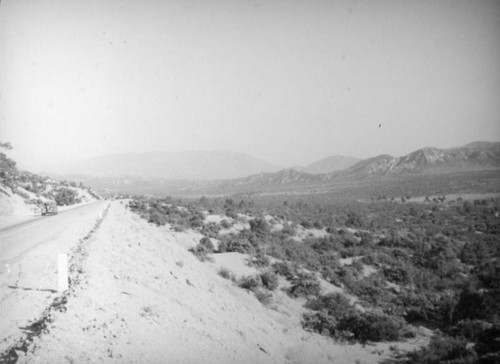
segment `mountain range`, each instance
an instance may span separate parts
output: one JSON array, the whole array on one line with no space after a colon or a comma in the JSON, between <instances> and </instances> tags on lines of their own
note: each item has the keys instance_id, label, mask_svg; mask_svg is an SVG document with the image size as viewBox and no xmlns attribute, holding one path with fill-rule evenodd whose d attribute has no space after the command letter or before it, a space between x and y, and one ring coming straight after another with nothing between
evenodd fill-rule
<instances>
[{"instance_id":1,"label":"mountain range","mask_svg":"<svg viewBox=\"0 0 500 364\"><path fill-rule=\"evenodd\" d=\"M460 147L446 149L430 148L432 147L423 148L401 157L393 157L389 155L383 155L359 161L347 169L319 174L308 173L292 168L269 173L261 173L237 179L222 181L217 185L212 184L209 189L214 190L262 191L268 189L282 189L291 186L321 186L351 181L398 178L412 176L438 175L449 173L478 171L492 169L500 169L500 142L476 142ZM191 187L192 191L200 190L200 185Z\"/></svg>"},{"instance_id":2,"label":"mountain range","mask_svg":"<svg viewBox=\"0 0 500 364\"><path fill-rule=\"evenodd\" d=\"M171 153L155 153L116 155L88 161L86 165L77 167L77 174L82 178L76 178L96 188L113 191L151 192L160 190L164 193L185 193L189 194L204 193L224 194L233 191L256 191L288 189L295 186L309 187L339 184L351 181L365 181L390 179L416 176L439 175L487 170L500 170L500 142L474 142L464 146L447 149L428 147L417 150L404 156L397 157L382 155L362 160L349 157L336 156L327 158L304 167L281 169L277 166L242 154L224 151L207 152ZM81 175L99 176L99 178L86 178ZM341 170L342 166L349 166Z\"/></svg>"},{"instance_id":3,"label":"mountain range","mask_svg":"<svg viewBox=\"0 0 500 364\"><path fill-rule=\"evenodd\" d=\"M407 174L439 174L449 172L457 172L496 168L500 168L500 142L474 142L461 147L457 147L448 149L441 149L430 147L422 148L402 157L393 157L389 155L382 155L361 161L347 169L339 173L339 176L360 179L373 177L392 176Z\"/></svg>"},{"instance_id":4,"label":"mountain range","mask_svg":"<svg viewBox=\"0 0 500 364\"><path fill-rule=\"evenodd\" d=\"M68 175L84 175L98 177L127 177L160 178L170 180L215 180L240 178L260 173L267 173L280 171L284 168L242 153L220 150L211 151L167 152L126 153L107 155L93 158L75 163L64 173ZM331 156L308 165L293 168L302 172L314 174L322 174L342 170L355 164L361 159L344 156Z\"/></svg>"}]
</instances>

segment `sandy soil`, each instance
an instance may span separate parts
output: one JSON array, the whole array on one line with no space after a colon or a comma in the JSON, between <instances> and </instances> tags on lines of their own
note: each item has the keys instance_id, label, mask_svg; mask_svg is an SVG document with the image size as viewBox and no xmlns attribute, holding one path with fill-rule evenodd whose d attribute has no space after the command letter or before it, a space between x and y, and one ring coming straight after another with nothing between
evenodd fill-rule
<instances>
[{"instance_id":1,"label":"sandy soil","mask_svg":"<svg viewBox=\"0 0 500 364\"><path fill-rule=\"evenodd\" d=\"M203 263L186 250L189 241L196 241L186 237L179 243L180 234L148 224L126 209L121 202L115 201L97 230L84 240L72 251L71 288L65 295L45 292L47 308L41 315L39 309L32 312L26 307L24 318L17 321L18 326L26 325L37 316L45 323L41 334L29 337L30 331L19 335L18 348L25 347L26 351L18 350L19 362L86 363L116 362L125 363L375 363L390 356L389 345L405 349L417 343L385 343L374 346L349 345L336 343L329 339L303 330L300 325L300 318L289 313L302 309L300 301L292 300L279 291L270 307L265 307L252 295L217 274L218 268L228 262ZM33 297L25 296L26 305L41 306ZM3 307L2 316L10 312ZM5 350L6 345L4 340L0 349Z\"/></svg>"}]
</instances>

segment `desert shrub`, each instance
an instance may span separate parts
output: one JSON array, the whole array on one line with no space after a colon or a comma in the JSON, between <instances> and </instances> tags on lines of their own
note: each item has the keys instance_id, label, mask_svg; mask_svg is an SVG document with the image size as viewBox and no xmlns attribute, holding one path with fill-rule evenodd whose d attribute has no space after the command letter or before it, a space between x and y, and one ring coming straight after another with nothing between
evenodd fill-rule
<instances>
[{"instance_id":1,"label":"desert shrub","mask_svg":"<svg viewBox=\"0 0 500 364\"><path fill-rule=\"evenodd\" d=\"M365 299L369 302L377 302L378 295L384 294L385 278L379 273L375 273L368 276L358 280L356 280L350 284L345 282L351 292L360 297Z\"/></svg>"},{"instance_id":2,"label":"desert shrub","mask_svg":"<svg viewBox=\"0 0 500 364\"><path fill-rule=\"evenodd\" d=\"M361 241L360 239L359 245L367 247L368 246L373 246L374 244L374 239L372 234L368 232L360 232Z\"/></svg>"},{"instance_id":3,"label":"desert shrub","mask_svg":"<svg viewBox=\"0 0 500 364\"><path fill-rule=\"evenodd\" d=\"M254 219L249 221L250 226L250 230L260 237L265 237L270 231L270 227L266 220L263 218L256 218Z\"/></svg>"},{"instance_id":4,"label":"desert shrub","mask_svg":"<svg viewBox=\"0 0 500 364\"><path fill-rule=\"evenodd\" d=\"M409 283L408 268L398 267L386 267L383 269L383 273L387 280L398 284L405 284Z\"/></svg>"},{"instance_id":5,"label":"desert shrub","mask_svg":"<svg viewBox=\"0 0 500 364\"><path fill-rule=\"evenodd\" d=\"M60 206L70 205L81 202L77 197L78 193L71 189L67 188L60 188L55 191L54 198L56 202L57 205Z\"/></svg>"},{"instance_id":6,"label":"desert shrub","mask_svg":"<svg viewBox=\"0 0 500 364\"><path fill-rule=\"evenodd\" d=\"M199 216L195 215L197 216L192 216L189 220L190 227L193 229L195 229L200 228L204 226L203 219Z\"/></svg>"},{"instance_id":7,"label":"desert shrub","mask_svg":"<svg viewBox=\"0 0 500 364\"><path fill-rule=\"evenodd\" d=\"M318 270L321 266L319 257L321 256L317 252L313 250L309 244L297 242L292 240L282 241L283 256L288 260L297 264L301 264L311 270Z\"/></svg>"},{"instance_id":8,"label":"desert shrub","mask_svg":"<svg viewBox=\"0 0 500 364\"><path fill-rule=\"evenodd\" d=\"M213 252L214 247L213 244L209 238L205 237L201 238L199 243L194 248L190 248L189 251L193 253L200 261L206 261L208 258L208 254Z\"/></svg>"},{"instance_id":9,"label":"desert shrub","mask_svg":"<svg viewBox=\"0 0 500 364\"><path fill-rule=\"evenodd\" d=\"M254 235L250 232L246 231L242 231L239 235L233 236L225 236L220 238L219 252L236 252L244 254L255 254L258 249L258 243L255 239Z\"/></svg>"},{"instance_id":10,"label":"desert shrub","mask_svg":"<svg viewBox=\"0 0 500 364\"><path fill-rule=\"evenodd\" d=\"M349 316L354 314L355 310L348 299L343 295L339 293L331 293L326 295L322 295L314 299L307 302L306 307L315 311L321 311L325 312L329 315L334 317L338 320Z\"/></svg>"},{"instance_id":11,"label":"desert shrub","mask_svg":"<svg viewBox=\"0 0 500 364\"><path fill-rule=\"evenodd\" d=\"M235 220L239 217L238 216L237 212L233 210L228 209L226 210L225 211L225 215Z\"/></svg>"},{"instance_id":12,"label":"desert shrub","mask_svg":"<svg viewBox=\"0 0 500 364\"><path fill-rule=\"evenodd\" d=\"M222 253L227 252L227 250L228 240L225 238L221 238L219 241L217 252L218 253Z\"/></svg>"},{"instance_id":13,"label":"desert shrub","mask_svg":"<svg viewBox=\"0 0 500 364\"><path fill-rule=\"evenodd\" d=\"M364 266L360 259L354 259L351 265L350 266L353 270L354 271L356 276L358 277L362 275L364 268Z\"/></svg>"},{"instance_id":14,"label":"desert shrub","mask_svg":"<svg viewBox=\"0 0 500 364\"><path fill-rule=\"evenodd\" d=\"M408 359L407 363L422 364L456 363L458 364L475 363L477 358L475 354L467 349L467 343L465 339L461 338L444 337L434 336L428 346L415 351L408 354Z\"/></svg>"},{"instance_id":15,"label":"desert shrub","mask_svg":"<svg viewBox=\"0 0 500 364\"><path fill-rule=\"evenodd\" d=\"M225 219L221 221L220 226L224 229L229 229L231 227L230 223L226 220Z\"/></svg>"},{"instance_id":16,"label":"desert shrub","mask_svg":"<svg viewBox=\"0 0 500 364\"><path fill-rule=\"evenodd\" d=\"M263 305L268 306L272 303L272 297L273 297L272 293L264 291L260 289L254 289L254 292L255 296Z\"/></svg>"},{"instance_id":17,"label":"desert shrub","mask_svg":"<svg viewBox=\"0 0 500 364\"><path fill-rule=\"evenodd\" d=\"M239 287L244 289L251 290L258 288L261 284L261 280L259 276L244 276L239 279L238 284Z\"/></svg>"},{"instance_id":18,"label":"desert shrub","mask_svg":"<svg viewBox=\"0 0 500 364\"><path fill-rule=\"evenodd\" d=\"M280 275L284 277L289 280L290 280L294 277L296 273L296 269L288 262L276 262L272 264L272 269L275 273Z\"/></svg>"},{"instance_id":19,"label":"desert shrub","mask_svg":"<svg viewBox=\"0 0 500 364\"><path fill-rule=\"evenodd\" d=\"M404 327L402 320L392 318L386 315L371 313L361 313L354 308L346 297L338 293L327 294L307 302L306 307L316 311L314 314L307 314L303 315L303 326L319 333L344 339L351 339L362 342L373 341L395 341L400 339L402 331Z\"/></svg>"},{"instance_id":20,"label":"desert shrub","mask_svg":"<svg viewBox=\"0 0 500 364\"><path fill-rule=\"evenodd\" d=\"M319 229L323 229L324 226L323 225L321 221L315 221L313 224L314 228Z\"/></svg>"},{"instance_id":21,"label":"desert shrub","mask_svg":"<svg viewBox=\"0 0 500 364\"><path fill-rule=\"evenodd\" d=\"M222 267L218 270L218 274L222 277L226 279L230 280L234 282L236 281L236 278L234 274L228 269L224 267Z\"/></svg>"},{"instance_id":22,"label":"desert shrub","mask_svg":"<svg viewBox=\"0 0 500 364\"><path fill-rule=\"evenodd\" d=\"M212 222L207 224L202 225L200 232L204 235L208 237L214 238L218 238L218 235L220 230L220 226Z\"/></svg>"},{"instance_id":23,"label":"desert shrub","mask_svg":"<svg viewBox=\"0 0 500 364\"><path fill-rule=\"evenodd\" d=\"M308 273L304 273L300 272L297 276L292 278L290 287L287 292L290 296L295 297L299 297L318 296L320 293L320 282L314 274Z\"/></svg>"},{"instance_id":24,"label":"desert shrub","mask_svg":"<svg viewBox=\"0 0 500 364\"><path fill-rule=\"evenodd\" d=\"M257 252L255 255L251 256L249 260L249 264L250 266L261 267L268 267L270 264L270 260L268 256L267 256L262 252Z\"/></svg>"},{"instance_id":25,"label":"desert shrub","mask_svg":"<svg viewBox=\"0 0 500 364\"><path fill-rule=\"evenodd\" d=\"M374 262L379 265L395 266L398 265L398 260L390 254L388 250L384 249L378 249L373 255Z\"/></svg>"},{"instance_id":26,"label":"desert shrub","mask_svg":"<svg viewBox=\"0 0 500 364\"><path fill-rule=\"evenodd\" d=\"M338 269L340 266L340 262L336 252L332 251L327 251L319 255L318 259L321 267L321 269L329 268L330 269Z\"/></svg>"},{"instance_id":27,"label":"desert shrub","mask_svg":"<svg viewBox=\"0 0 500 364\"><path fill-rule=\"evenodd\" d=\"M302 221L301 221L300 225L305 229L310 229L314 226L313 225L310 221L306 220Z\"/></svg>"},{"instance_id":28,"label":"desert shrub","mask_svg":"<svg viewBox=\"0 0 500 364\"><path fill-rule=\"evenodd\" d=\"M207 251L211 253L212 252L214 251L214 246L210 238L206 237L202 237L199 242L199 245L203 246Z\"/></svg>"},{"instance_id":29,"label":"desert shrub","mask_svg":"<svg viewBox=\"0 0 500 364\"><path fill-rule=\"evenodd\" d=\"M167 222L167 218L157 210L154 210L149 213L148 220L149 223L153 223L157 225L158 226L165 225Z\"/></svg>"},{"instance_id":30,"label":"desert shrub","mask_svg":"<svg viewBox=\"0 0 500 364\"><path fill-rule=\"evenodd\" d=\"M272 291L276 289L278 286L278 276L273 272L269 270L264 272L260 274L260 276L263 286Z\"/></svg>"},{"instance_id":31,"label":"desert shrub","mask_svg":"<svg viewBox=\"0 0 500 364\"><path fill-rule=\"evenodd\" d=\"M182 232L186 230L186 227L182 225L175 225L171 228L176 232Z\"/></svg>"},{"instance_id":32,"label":"desert shrub","mask_svg":"<svg viewBox=\"0 0 500 364\"><path fill-rule=\"evenodd\" d=\"M340 236L341 236L344 247L349 248L347 247L352 247L358 245L358 238L351 232L347 230L343 229L339 231Z\"/></svg>"},{"instance_id":33,"label":"desert shrub","mask_svg":"<svg viewBox=\"0 0 500 364\"><path fill-rule=\"evenodd\" d=\"M337 321L333 316L329 315L325 312L319 311L321 312L305 313L303 316L302 325L304 329L316 332L322 335L334 337L336 335Z\"/></svg>"},{"instance_id":34,"label":"desert shrub","mask_svg":"<svg viewBox=\"0 0 500 364\"><path fill-rule=\"evenodd\" d=\"M338 277L342 283L349 287L353 286L357 281L357 277L358 273L353 267L349 266L341 266L343 267L339 267L336 271Z\"/></svg>"},{"instance_id":35,"label":"desert shrub","mask_svg":"<svg viewBox=\"0 0 500 364\"><path fill-rule=\"evenodd\" d=\"M206 261L208 258L208 252L204 249L198 245L196 247L192 248L189 249L189 251L195 255L201 262Z\"/></svg>"},{"instance_id":36,"label":"desert shrub","mask_svg":"<svg viewBox=\"0 0 500 364\"><path fill-rule=\"evenodd\" d=\"M336 251L342 249L343 247L342 241L339 235L336 234L336 232L333 232L334 235L331 235L327 237L315 238L308 239L310 246L313 250L319 254L324 255L322 254L329 253L336 254Z\"/></svg>"},{"instance_id":37,"label":"desert shrub","mask_svg":"<svg viewBox=\"0 0 500 364\"><path fill-rule=\"evenodd\" d=\"M350 227L363 227L365 224L363 217L359 214L355 212L349 212L346 217L345 224L345 226Z\"/></svg>"},{"instance_id":38,"label":"desert shrub","mask_svg":"<svg viewBox=\"0 0 500 364\"><path fill-rule=\"evenodd\" d=\"M237 237L227 242L226 251L231 252L236 252L244 254L255 254L256 250L256 244L245 238Z\"/></svg>"},{"instance_id":39,"label":"desert shrub","mask_svg":"<svg viewBox=\"0 0 500 364\"><path fill-rule=\"evenodd\" d=\"M406 264L411 260L411 256L405 250L397 248L395 248L390 251L391 256L398 260L398 261L403 262Z\"/></svg>"},{"instance_id":40,"label":"desert shrub","mask_svg":"<svg viewBox=\"0 0 500 364\"><path fill-rule=\"evenodd\" d=\"M402 330L404 326L402 320L396 319L384 314L370 313L356 313L344 318L339 321L338 328L344 330L352 332L355 340L362 342L372 341L376 342L385 341L396 341L400 339Z\"/></svg>"},{"instance_id":41,"label":"desert shrub","mask_svg":"<svg viewBox=\"0 0 500 364\"><path fill-rule=\"evenodd\" d=\"M287 224L283 224L283 228L281 231L282 234L286 236L295 236L296 234L296 230L293 225Z\"/></svg>"}]
</instances>

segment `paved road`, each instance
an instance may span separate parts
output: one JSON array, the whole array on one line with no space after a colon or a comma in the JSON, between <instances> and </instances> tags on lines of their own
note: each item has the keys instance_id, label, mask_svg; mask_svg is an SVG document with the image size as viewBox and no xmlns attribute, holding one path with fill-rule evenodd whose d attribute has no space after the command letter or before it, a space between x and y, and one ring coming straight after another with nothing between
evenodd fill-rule
<instances>
[{"instance_id":1,"label":"paved road","mask_svg":"<svg viewBox=\"0 0 500 364\"><path fill-rule=\"evenodd\" d=\"M98 201L62 212L57 215L41 217L37 218L0 230L0 261L7 262L17 258L29 250L45 242L55 239L75 224L79 223L81 219L86 219L90 217L97 217L107 204L107 201Z\"/></svg>"}]
</instances>

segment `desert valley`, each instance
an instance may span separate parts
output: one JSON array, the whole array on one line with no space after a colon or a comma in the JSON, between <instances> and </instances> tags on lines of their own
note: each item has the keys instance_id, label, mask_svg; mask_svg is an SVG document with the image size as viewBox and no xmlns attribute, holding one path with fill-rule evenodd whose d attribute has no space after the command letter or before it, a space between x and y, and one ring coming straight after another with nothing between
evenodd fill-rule
<instances>
[{"instance_id":1,"label":"desert valley","mask_svg":"<svg viewBox=\"0 0 500 364\"><path fill-rule=\"evenodd\" d=\"M364 160L334 158L342 167L336 168L335 163L265 172L231 179L171 179L145 175L91 176L74 176L73 182L18 170L14 161L2 152L0 211L2 215L0 236L2 241L0 308L1 314L0 363L32 362L235 363L439 363L493 363L499 361L499 300L500 144L482 142L446 150L426 148L396 159L385 155ZM58 292L57 254L69 254L69 289ZM60 210L56 216L39 216L45 203L54 201Z\"/></svg>"},{"instance_id":2,"label":"desert valley","mask_svg":"<svg viewBox=\"0 0 500 364\"><path fill-rule=\"evenodd\" d=\"M227 364L500 364L500 13L499 0L308 0L85 0L0 0L0 364L42 363Z\"/></svg>"}]
</instances>

